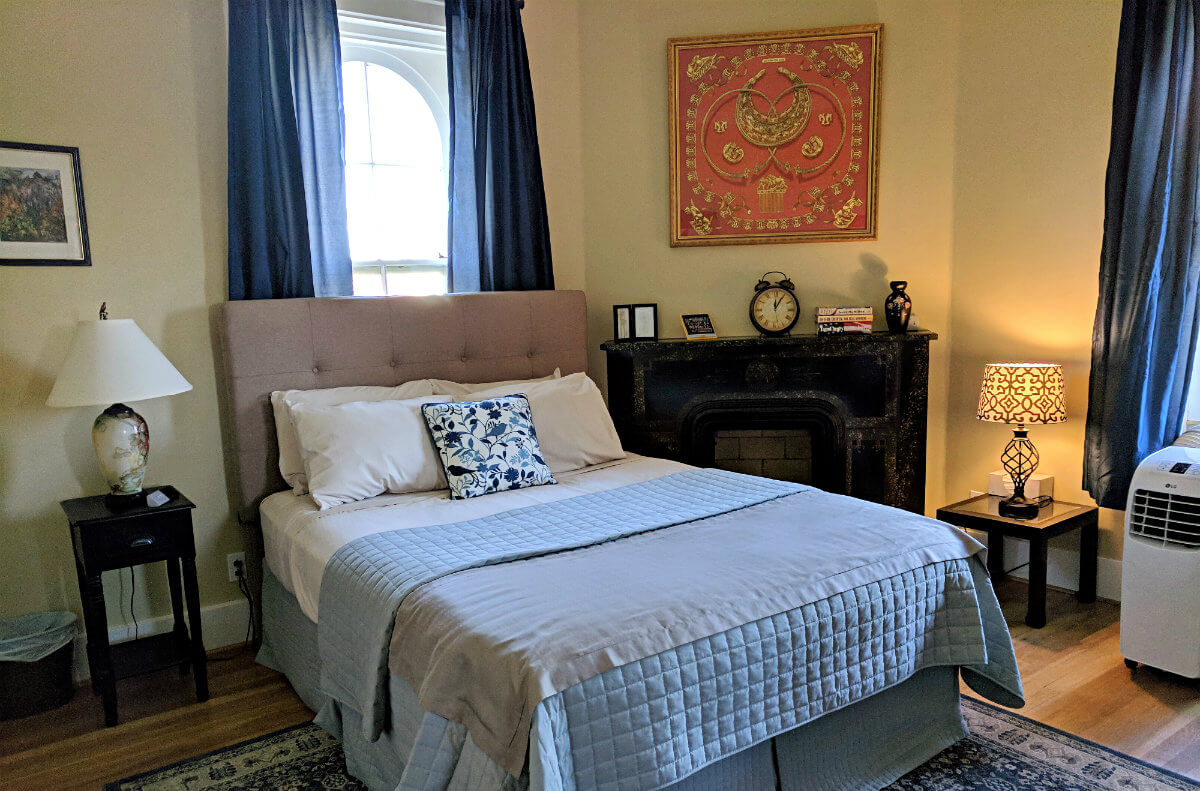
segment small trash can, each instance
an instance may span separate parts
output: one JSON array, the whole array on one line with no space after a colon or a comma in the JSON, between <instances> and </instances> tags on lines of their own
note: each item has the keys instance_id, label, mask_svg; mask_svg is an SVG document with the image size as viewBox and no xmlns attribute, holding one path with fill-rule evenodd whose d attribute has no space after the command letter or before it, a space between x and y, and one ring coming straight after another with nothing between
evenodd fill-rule
<instances>
[{"instance_id":1,"label":"small trash can","mask_svg":"<svg viewBox=\"0 0 1200 791\"><path fill-rule=\"evenodd\" d=\"M0 618L0 721L32 715L63 705L73 697L73 638L77 631L75 614L70 612L49 612L10 618Z\"/></svg>"}]
</instances>

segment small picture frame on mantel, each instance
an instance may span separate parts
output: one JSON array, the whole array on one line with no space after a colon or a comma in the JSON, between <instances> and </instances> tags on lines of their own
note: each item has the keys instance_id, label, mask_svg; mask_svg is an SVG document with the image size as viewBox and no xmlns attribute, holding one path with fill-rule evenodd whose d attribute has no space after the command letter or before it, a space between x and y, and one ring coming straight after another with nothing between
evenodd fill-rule
<instances>
[{"instance_id":1,"label":"small picture frame on mantel","mask_svg":"<svg viewBox=\"0 0 1200 791\"><path fill-rule=\"evenodd\" d=\"M625 342L633 340L632 329L633 331L632 305L628 304L613 306L613 337L616 342Z\"/></svg>"},{"instance_id":2,"label":"small picture frame on mantel","mask_svg":"<svg viewBox=\"0 0 1200 791\"><path fill-rule=\"evenodd\" d=\"M704 313L696 314L682 314L681 319L686 339L690 340L713 339L718 338L710 314Z\"/></svg>"},{"instance_id":3,"label":"small picture frame on mantel","mask_svg":"<svg viewBox=\"0 0 1200 791\"><path fill-rule=\"evenodd\" d=\"M656 303L632 304L632 334L633 340L646 341L658 341L658 307Z\"/></svg>"}]
</instances>

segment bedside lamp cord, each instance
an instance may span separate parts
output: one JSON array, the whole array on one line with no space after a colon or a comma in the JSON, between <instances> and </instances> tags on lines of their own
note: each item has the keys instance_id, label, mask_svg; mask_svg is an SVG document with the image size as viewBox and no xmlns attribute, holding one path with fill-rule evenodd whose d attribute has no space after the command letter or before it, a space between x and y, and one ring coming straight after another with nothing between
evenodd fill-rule
<instances>
[{"instance_id":1,"label":"bedside lamp cord","mask_svg":"<svg viewBox=\"0 0 1200 791\"><path fill-rule=\"evenodd\" d=\"M236 572L239 590L245 598L248 604L248 617L246 633L242 644L236 652L224 657L211 657L206 661L229 661L244 653L250 644L253 630L255 606L247 584L244 568L239 563ZM129 617L132 623L135 641L139 636L139 626L134 609L136 589L136 577L132 566L128 568L130 574Z\"/></svg>"},{"instance_id":2,"label":"bedside lamp cord","mask_svg":"<svg viewBox=\"0 0 1200 791\"><path fill-rule=\"evenodd\" d=\"M239 590L245 598L248 604L248 618L246 632L242 645L234 652L226 656L208 658L208 662L216 662L229 661L243 654L252 642L255 607L247 582L244 567L239 560L235 565L235 572Z\"/></svg>"},{"instance_id":3,"label":"bedside lamp cord","mask_svg":"<svg viewBox=\"0 0 1200 791\"><path fill-rule=\"evenodd\" d=\"M139 633L139 627L134 610L134 598L136 590L136 580L133 567L128 567L130 574L130 582L129 617L132 622L134 631L134 640L138 639Z\"/></svg>"}]
</instances>

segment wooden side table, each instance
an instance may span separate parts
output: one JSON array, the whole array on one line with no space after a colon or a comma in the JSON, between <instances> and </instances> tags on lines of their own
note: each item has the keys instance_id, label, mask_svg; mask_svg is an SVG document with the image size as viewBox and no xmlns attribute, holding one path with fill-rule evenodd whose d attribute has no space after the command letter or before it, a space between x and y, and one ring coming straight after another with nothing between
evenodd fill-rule
<instances>
[{"instance_id":1,"label":"wooden side table","mask_svg":"<svg viewBox=\"0 0 1200 791\"><path fill-rule=\"evenodd\" d=\"M1005 537L1028 540L1030 548L1029 601L1025 624L1039 629L1046 624L1046 577L1049 539L1076 529L1080 529L1080 547L1079 588L1076 598L1082 602L1095 602L1098 546L1098 507L1057 500L1041 508L1036 518L1027 520L1013 519L999 515L998 506L1001 496L982 495L948 505L938 509L937 518L956 526L987 532L988 570L993 579L1002 579L1006 573L1003 567L1003 543Z\"/></svg>"},{"instance_id":2,"label":"wooden side table","mask_svg":"<svg viewBox=\"0 0 1200 791\"><path fill-rule=\"evenodd\" d=\"M117 724L116 680L176 665L193 669L197 699L204 702L209 696L202 633L191 512L196 506L171 486L148 487L147 491L159 490L171 499L159 507L141 506L117 512L106 507L104 495L67 500L60 503L69 520L84 614L92 689L102 697L106 726ZM110 570L165 560L174 618L173 631L110 645L101 572ZM183 620L186 601L187 623Z\"/></svg>"}]
</instances>

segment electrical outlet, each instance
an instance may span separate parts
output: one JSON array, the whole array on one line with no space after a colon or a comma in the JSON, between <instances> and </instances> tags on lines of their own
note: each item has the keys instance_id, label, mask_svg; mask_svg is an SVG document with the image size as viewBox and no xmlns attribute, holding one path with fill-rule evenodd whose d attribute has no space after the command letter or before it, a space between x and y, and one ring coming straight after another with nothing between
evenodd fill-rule
<instances>
[{"instance_id":1,"label":"electrical outlet","mask_svg":"<svg viewBox=\"0 0 1200 791\"><path fill-rule=\"evenodd\" d=\"M229 582L237 582L237 576L235 568L235 562L240 562L242 570L245 575L245 552L227 553L227 563Z\"/></svg>"}]
</instances>

